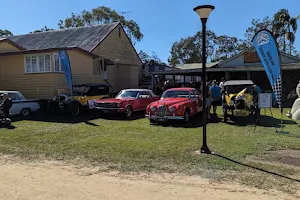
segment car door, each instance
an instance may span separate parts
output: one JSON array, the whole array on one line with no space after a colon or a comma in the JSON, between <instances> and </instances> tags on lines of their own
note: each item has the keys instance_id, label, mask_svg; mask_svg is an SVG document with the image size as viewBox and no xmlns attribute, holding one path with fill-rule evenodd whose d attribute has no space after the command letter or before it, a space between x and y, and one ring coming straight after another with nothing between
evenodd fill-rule
<instances>
[{"instance_id":1,"label":"car door","mask_svg":"<svg viewBox=\"0 0 300 200\"><path fill-rule=\"evenodd\" d=\"M138 106L137 110L142 110L146 109L147 106L151 103L151 99L152 97L150 93L146 91L141 91L138 96L137 100L138 102Z\"/></svg>"}]
</instances>

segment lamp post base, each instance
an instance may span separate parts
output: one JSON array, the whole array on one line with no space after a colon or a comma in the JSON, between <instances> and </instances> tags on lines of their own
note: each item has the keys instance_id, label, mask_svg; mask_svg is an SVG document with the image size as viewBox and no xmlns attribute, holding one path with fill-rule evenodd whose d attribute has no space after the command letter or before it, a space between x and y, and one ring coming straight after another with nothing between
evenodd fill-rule
<instances>
[{"instance_id":1,"label":"lamp post base","mask_svg":"<svg viewBox=\"0 0 300 200\"><path fill-rule=\"evenodd\" d=\"M211 152L208 147L209 146L205 145L201 147L200 153L203 154L211 154Z\"/></svg>"}]
</instances>

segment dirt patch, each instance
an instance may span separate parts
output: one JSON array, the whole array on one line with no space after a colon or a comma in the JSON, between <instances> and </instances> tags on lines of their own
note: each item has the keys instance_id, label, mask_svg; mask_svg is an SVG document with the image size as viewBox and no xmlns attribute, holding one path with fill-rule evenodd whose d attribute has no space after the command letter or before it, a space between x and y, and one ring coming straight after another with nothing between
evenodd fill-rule
<instances>
[{"instance_id":1,"label":"dirt patch","mask_svg":"<svg viewBox=\"0 0 300 200\"><path fill-rule=\"evenodd\" d=\"M74 200L79 200L83 199L88 200L101 199L101 200L124 199L132 200L139 199L148 200L158 199L171 200L175 199L180 200L208 199L221 200L259 199L262 200L281 199L290 200L297 199L296 197L273 190L262 190L248 187L229 182L223 182L206 179L196 176L184 176L176 174L124 174L117 172L104 172L98 168L80 167L64 163L44 161L38 162L24 162L21 160L12 160L7 157L3 159L0 156L0 189L1 199L18 200L16 199L45 200L53 199Z\"/></svg>"},{"instance_id":2,"label":"dirt patch","mask_svg":"<svg viewBox=\"0 0 300 200\"><path fill-rule=\"evenodd\" d=\"M266 154L258 156L251 156L247 157L248 160L256 162L257 161L264 161L269 163L270 164L278 165L282 164L287 165L291 167L295 167L300 168L300 151L296 150L281 150L279 151L273 151L269 152Z\"/></svg>"}]
</instances>

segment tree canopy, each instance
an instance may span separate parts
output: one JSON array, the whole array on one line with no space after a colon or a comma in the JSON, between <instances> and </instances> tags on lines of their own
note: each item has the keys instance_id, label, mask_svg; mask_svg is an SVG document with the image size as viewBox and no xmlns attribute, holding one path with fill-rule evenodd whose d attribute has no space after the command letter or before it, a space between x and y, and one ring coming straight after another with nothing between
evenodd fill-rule
<instances>
[{"instance_id":1,"label":"tree canopy","mask_svg":"<svg viewBox=\"0 0 300 200\"><path fill-rule=\"evenodd\" d=\"M46 26L44 26L44 27L38 30L36 30L32 32L29 33L32 33L45 32L55 30L51 28L49 28Z\"/></svg>"},{"instance_id":2,"label":"tree canopy","mask_svg":"<svg viewBox=\"0 0 300 200\"><path fill-rule=\"evenodd\" d=\"M276 40L278 44L280 50L295 56L299 56L299 53L293 45L295 41L295 34L297 30L297 20L300 19L300 16L295 17L291 17L287 9L282 9L275 13L272 19L268 17L261 19L253 19L250 26L245 30L244 38L240 39L232 36L224 35L217 36L213 31L209 30L207 32L207 39L206 43L207 47L207 57L209 61L218 61L226 59L235 55L248 48L252 46L252 40L254 36L259 30L263 29L267 29L273 33ZM173 66L190 63L197 63L201 62L201 46L202 42L201 37L201 32L197 32L194 36L186 37L174 42L172 46L170 51L171 55L168 60L169 64ZM289 52L287 52L287 47L289 47ZM289 43L288 46L286 45L288 40Z\"/></svg>"},{"instance_id":3,"label":"tree canopy","mask_svg":"<svg viewBox=\"0 0 300 200\"><path fill-rule=\"evenodd\" d=\"M163 62L157 55L154 51L152 51L152 55L147 54L147 53L142 50L140 50L138 54L144 64L155 65L165 65L167 64Z\"/></svg>"},{"instance_id":4,"label":"tree canopy","mask_svg":"<svg viewBox=\"0 0 300 200\"><path fill-rule=\"evenodd\" d=\"M141 33L139 25L133 20L128 20L123 16L119 15L118 12L108 7L102 6L95 8L90 11L83 10L82 12L78 14L72 13L71 16L63 20L59 21L58 25L60 29L75 27L89 26L91 25L104 24L116 22L120 22L123 26L126 32L131 40L134 44L137 42L141 41L143 37L143 34Z\"/></svg>"},{"instance_id":5,"label":"tree canopy","mask_svg":"<svg viewBox=\"0 0 300 200\"><path fill-rule=\"evenodd\" d=\"M3 37L13 36L12 32L8 31L9 30L4 30L0 29L0 38Z\"/></svg>"}]
</instances>

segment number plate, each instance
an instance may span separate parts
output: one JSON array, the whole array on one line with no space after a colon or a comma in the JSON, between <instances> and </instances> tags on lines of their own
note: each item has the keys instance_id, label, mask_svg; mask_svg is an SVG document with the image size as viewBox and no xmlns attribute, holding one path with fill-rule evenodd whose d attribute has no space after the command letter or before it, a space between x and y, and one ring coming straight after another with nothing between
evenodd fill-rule
<instances>
[{"instance_id":1,"label":"number plate","mask_svg":"<svg viewBox=\"0 0 300 200\"><path fill-rule=\"evenodd\" d=\"M103 110L103 113L109 113L109 111L107 110Z\"/></svg>"},{"instance_id":2,"label":"number plate","mask_svg":"<svg viewBox=\"0 0 300 200\"><path fill-rule=\"evenodd\" d=\"M236 111L235 116L246 116L248 115L244 112L237 112Z\"/></svg>"}]
</instances>

